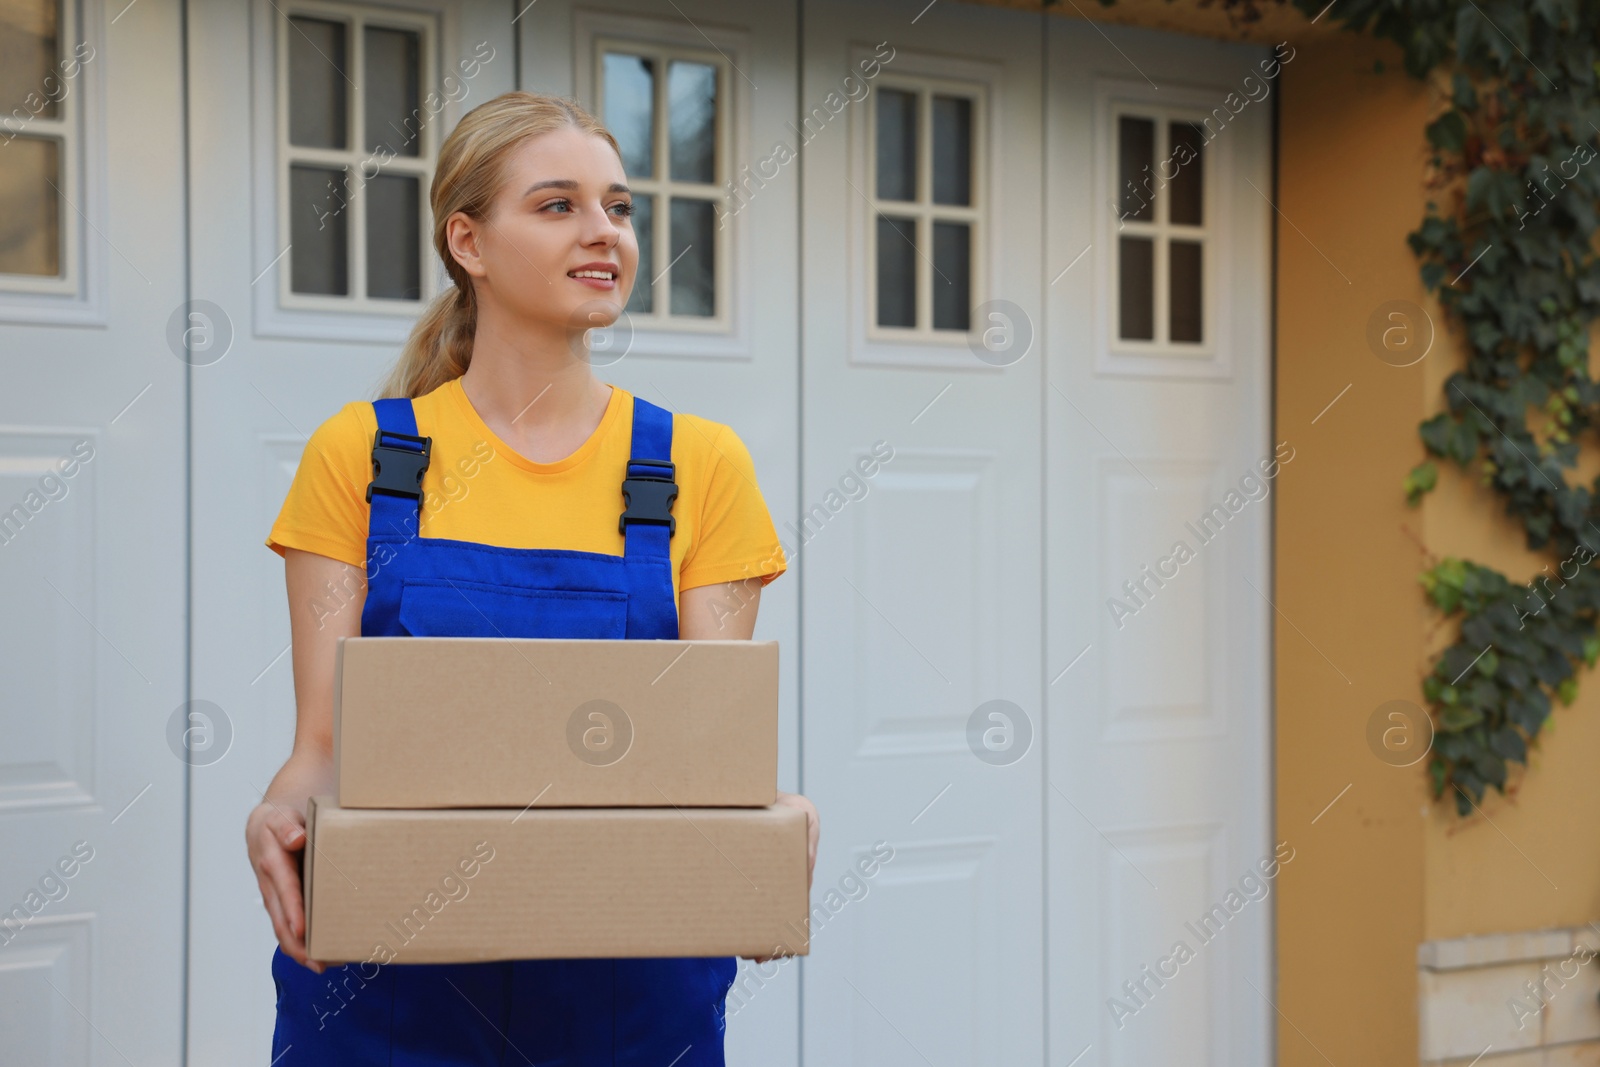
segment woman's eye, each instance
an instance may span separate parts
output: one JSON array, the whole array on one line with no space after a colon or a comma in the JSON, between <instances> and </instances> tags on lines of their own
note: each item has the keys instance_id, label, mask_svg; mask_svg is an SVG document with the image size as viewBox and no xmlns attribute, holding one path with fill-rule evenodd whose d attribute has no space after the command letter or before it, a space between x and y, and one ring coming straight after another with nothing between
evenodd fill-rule
<instances>
[{"instance_id":1,"label":"woman's eye","mask_svg":"<svg viewBox=\"0 0 1600 1067\"><path fill-rule=\"evenodd\" d=\"M613 207L619 211L619 217L626 218L632 216L634 212L634 205L630 202L620 202Z\"/></svg>"},{"instance_id":2,"label":"woman's eye","mask_svg":"<svg viewBox=\"0 0 1600 1067\"><path fill-rule=\"evenodd\" d=\"M545 210L549 210L558 206L570 208L570 201L566 200L557 200L545 205Z\"/></svg>"}]
</instances>

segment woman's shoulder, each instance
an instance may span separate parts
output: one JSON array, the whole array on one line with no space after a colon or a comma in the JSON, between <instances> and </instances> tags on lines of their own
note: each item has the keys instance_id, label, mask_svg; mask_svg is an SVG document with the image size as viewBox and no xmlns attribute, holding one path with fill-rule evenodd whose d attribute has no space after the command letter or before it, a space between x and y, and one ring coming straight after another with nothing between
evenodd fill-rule
<instances>
[{"instance_id":1,"label":"woman's shoulder","mask_svg":"<svg viewBox=\"0 0 1600 1067\"><path fill-rule=\"evenodd\" d=\"M755 470L752 456L741 436L732 425L680 410L674 417L674 459L681 471L697 473L708 480L730 478L755 482Z\"/></svg>"},{"instance_id":2,"label":"woman's shoulder","mask_svg":"<svg viewBox=\"0 0 1600 1067\"><path fill-rule=\"evenodd\" d=\"M349 401L324 420L312 433L311 440L320 445L349 447L355 442L363 442L370 445L377 428L377 421L371 401Z\"/></svg>"}]
</instances>

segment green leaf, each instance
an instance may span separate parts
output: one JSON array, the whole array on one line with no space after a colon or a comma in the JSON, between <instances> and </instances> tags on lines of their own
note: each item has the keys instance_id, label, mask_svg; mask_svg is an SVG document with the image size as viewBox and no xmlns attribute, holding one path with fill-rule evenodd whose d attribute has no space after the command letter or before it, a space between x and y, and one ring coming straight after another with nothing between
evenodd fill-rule
<instances>
[{"instance_id":1,"label":"green leaf","mask_svg":"<svg viewBox=\"0 0 1600 1067\"><path fill-rule=\"evenodd\" d=\"M1600 657L1600 635L1592 634L1585 638L1583 646L1583 657L1587 666L1593 668Z\"/></svg>"},{"instance_id":2,"label":"green leaf","mask_svg":"<svg viewBox=\"0 0 1600 1067\"><path fill-rule=\"evenodd\" d=\"M1482 722L1484 718L1482 712L1475 708L1452 703L1439 714L1440 729L1448 733L1458 733Z\"/></svg>"},{"instance_id":3,"label":"green leaf","mask_svg":"<svg viewBox=\"0 0 1600 1067\"><path fill-rule=\"evenodd\" d=\"M1420 464L1408 473L1403 483L1408 504L1414 506L1420 502L1422 496L1436 487L1438 472L1436 464L1430 460Z\"/></svg>"},{"instance_id":4,"label":"green leaf","mask_svg":"<svg viewBox=\"0 0 1600 1067\"><path fill-rule=\"evenodd\" d=\"M1492 678L1498 669L1499 659L1492 649L1484 652L1477 662L1477 670L1486 677Z\"/></svg>"},{"instance_id":5,"label":"green leaf","mask_svg":"<svg viewBox=\"0 0 1600 1067\"><path fill-rule=\"evenodd\" d=\"M1575 677L1568 677L1561 682L1557 688L1557 695L1564 705L1570 706L1576 697L1577 693L1577 681Z\"/></svg>"},{"instance_id":6,"label":"green leaf","mask_svg":"<svg viewBox=\"0 0 1600 1067\"><path fill-rule=\"evenodd\" d=\"M1430 143L1443 150L1459 153L1464 147L1467 134L1465 122L1457 111L1452 110L1446 112L1427 126L1425 132Z\"/></svg>"}]
</instances>

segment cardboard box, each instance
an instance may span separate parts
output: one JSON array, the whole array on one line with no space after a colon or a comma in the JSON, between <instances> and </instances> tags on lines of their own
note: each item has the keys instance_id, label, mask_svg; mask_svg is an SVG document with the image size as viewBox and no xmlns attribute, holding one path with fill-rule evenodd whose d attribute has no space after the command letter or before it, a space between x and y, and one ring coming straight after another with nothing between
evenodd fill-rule
<instances>
[{"instance_id":1,"label":"cardboard box","mask_svg":"<svg viewBox=\"0 0 1600 1067\"><path fill-rule=\"evenodd\" d=\"M624 806L766 807L776 800L778 729L778 642L407 637L341 637L336 655L334 746L338 801L345 808Z\"/></svg>"},{"instance_id":2,"label":"cardboard box","mask_svg":"<svg viewBox=\"0 0 1600 1067\"><path fill-rule=\"evenodd\" d=\"M809 954L806 813L786 805L754 809L541 809L383 810L339 808L332 797L312 797L307 808L308 842L302 858L309 958L326 962L463 962L499 959L668 956L755 956Z\"/></svg>"}]
</instances>

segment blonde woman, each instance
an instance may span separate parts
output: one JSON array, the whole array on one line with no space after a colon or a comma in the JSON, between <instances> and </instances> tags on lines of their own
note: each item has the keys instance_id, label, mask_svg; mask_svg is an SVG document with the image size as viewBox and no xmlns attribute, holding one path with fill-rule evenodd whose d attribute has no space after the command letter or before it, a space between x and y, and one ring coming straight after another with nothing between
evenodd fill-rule
<instances>
[{"instance_id":1,"label":"blonde woman","mask_svg":"<svg viewBox=\"0 0 1600 1067\"><path fill-rule=\"evenodd\" d=\"M457 964L368 963L329 968L306 957L298 865L307 796L332 792L331 715L334 651L340 635L421 635L661 639L750 639L762 588L787 567L746 448L731 428L687 413L674 414L594 377L584 330L616 320L634 285L639 253L620 149L600 123L570 100L518 92L496 97L468 113L443 143L431 189L435 247L454 283L422 315L378 401L349 403L314 431L267 544L286 558L297 710L294 749L246 824L249 853L279 943L271 964L278 998L273 1065L533 1064L722 1066L725 1001L737 964L732 957L528 960ZM815 809L803 796L779 795L807 812L811 872L819 831Z\"/></svg>"}]
</instances>

